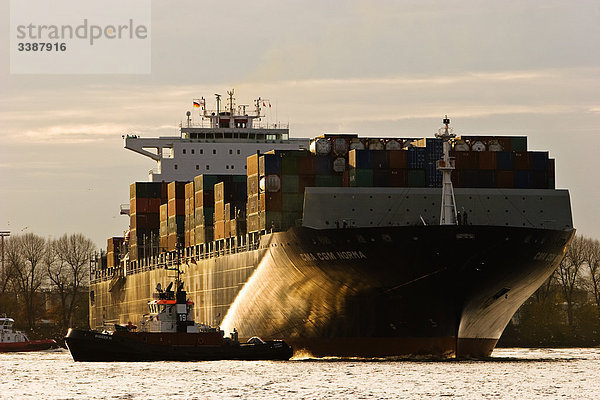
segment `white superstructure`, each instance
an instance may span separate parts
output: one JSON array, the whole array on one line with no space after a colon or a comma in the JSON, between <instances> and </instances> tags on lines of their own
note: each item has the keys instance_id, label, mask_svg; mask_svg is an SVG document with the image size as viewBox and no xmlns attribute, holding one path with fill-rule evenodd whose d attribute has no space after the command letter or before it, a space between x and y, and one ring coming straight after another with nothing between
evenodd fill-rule
<instances>
[{"instance_id":1,"label":"white superstructure","mask_svg":"<svg viewBox=\"0 0 600 400\"><path fill-rule=\"evenodd\" d=\"M259 152L263 153L272 150L296 150L309 148L310 138L289 138L289 129L275 124L262 124L262 107L266 106L268 100L259 98L254 101L254 112L247 112L248 105L236 106L233 91L228 91L228 106L221 110L221 96L216 94L216 110L206 109L204 97L194 101L194 108L201 108L201 122L193 122L190 117L192 112L187 112L187 121L181 124L179 136L173 136L153 138L144 138L134 135L124 136L124 147L128 149L151 158L157 162L157 168L149 171L149 180L153 182L168 181L189 181L199 174L218 174L223 175L246 174L246 157Z\"/></svg>"}]
</instances>

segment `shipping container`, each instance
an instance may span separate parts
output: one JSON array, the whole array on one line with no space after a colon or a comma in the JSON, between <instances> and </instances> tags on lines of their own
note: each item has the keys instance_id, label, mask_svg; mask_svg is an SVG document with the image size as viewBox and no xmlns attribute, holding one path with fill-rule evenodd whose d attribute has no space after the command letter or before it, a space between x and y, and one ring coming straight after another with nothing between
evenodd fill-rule
<instances>
[{"instance_id":1,"label":"shipping container","mask_svg":"<svg viewBox=\"0 0 600 400\"><path fill-rule=\"evenodd\" d=\"M438 171L437 166L437 162L432 161L428 161L425 168L426 174L426 187L442 187L442 175L441 171Z\"/></svg>"},{"instance_id":2,"label":"shipping container","mask_svg":"<svg viewBox=\"0 0 600 400\"><path fill-rule=\"evenodd\" d=\"M514 169L517 170L531 170L532 165L531 164L531 155L529 152L515 151L514 153L513 151L514 165Z\"/></svg>"},{"instance_id":3,"label":"shipping container","mask_svg":"<svg viewBox=\"0 0 600 400\"><path fill-rule=\"evenodd\" d=\"M407 165L409 169L420 169L425 168L426 158L427 158L426 153L426 149L421 147L409 147L407 157Z\"/></svg>"},{"instance_id":4,"label":"shipping container","mask_svg":"<svg viewBox=\"0 0 600 400\"><path fill-rule=\"evenodd\" d=\"M319 174L329 174L332 170L332 158L329 156L324 156L320 157L316 157L316 173Z\"/></svg>"},{"instance_id":5,"label":"shipping container","mask_svg":"<svg viewBox=\"0 0 600 400\"><path fill-rule=\"evenodd\" d=\"M514 188L515 184L514 183L514 171L502 170L498 170L497 173L497 187L500 188Z\"/></svg>"},{"instance_id":6,"label":"shipping container","mask_svg":"<svg viewBox=\"0 0 600 400\"><path fill-rule=\"evenodd\" d=\"M497 166L497 159L495 151L481 151L478 157L479 165L479 169L484 170L496 170Z\"/></svg>"},{"instance_id":7,"label":"shipping container","mask_svg":"<svg viewBox=\"0 0 600 400\"><path fill-rule=\"evenodd\" d=\"M497 165L497 169L500 170L510 171L514 170L514 160L513 153L511 152L498 152L496 153Z\"/></svg>"},{"instance_id":8,"label":"shipping container","mask_svg":"<svg viewBox=\"0 0 600 400\"><path fill-rule=\"evenodd\" d=\"M426 185L426 177L425 170L423 169L409 169L408 172L408 179L407 177L409 187L425 187Z\"/></svg>"},{"instance_id":9,"label":"shipping container","mask_svg":"<svg viewBox=\"0 0 600 400\"><path fill-rule=\"evenodd\" d=\"M406 169L391 169L390 172L390 186L393 187L407 187L408 185L408 170Z\"/></svg>"},{"instance_id":10,"label":"shipping container","mask_svg":"<svg viewBox=\"0 0 600 400\"><path fill-rule=\"evenodd\" d=\"M278 155L274 154L264 154L259 157L259 173L260 177L272 174L281 175L281 159Z\"/></svg>"},{"instance_id":11,"label":"shipping container","mask_svg":"<svg viewBox=\"0 0 600 400\"><path fill-rule=\"evenodd\" d=\"M158 230L160 226L160 213L146 213L142 214L130 214L130 229L141 229Z\"/></svg>"},{"instance_id":12,"label":"shipping container","mask_svg":"<svg viewBox=\"0 0 600 400\"><path fill-rule=\"evenodd\" d=\"M549 153L547 152L530 152L531 158L531 166L534 171L547 171L548 169Z\"/></svg>"},{"instance_id":13,"label":"shipping container","mask_svg":"<svg viewBox=\"0 0 600 400\"><path fill-rule=\"evenodd\" d=\"M373 169L349 169L349 182L351 187L373 187Z\"/></svg>"},{"instance_id":14,"label":"shipping container","mask_svg":"<svg viewBox=\"0 0 600 400\"><path fill-rule=\"evenodd\" d=\"M163 187L165 184L161 182L135 182L130 185L130 199L135 198L166 198L166 194L163 194Z\"/></svg>"},{"instance_id":15,"label":"shipping container","mask_svg":"<svg viewBox=\"0 0 600 400\"><path fill-rule=\"evenodd\" d=\"M167 209L168 217L171 217L176 215L179 216L184 216L185 214L185 199L183 198L175 198L173 199L169 199Z\"/></svg>"},{"instance_id":16,"label":"shipping container","mask_svg":"<svg viewBox=\"0 0 600 400\"><path fill-rule=\"evenodd\" d=\"M497 188L497 170L479 170L478 173L477 188Z\"/></svg>"},{"instance_id":17,"label":"shipping container","mask_svg":"<svg viewBox=\"0 0 600 400\"><path fill-rule=\"evenodd\" d=\"M250 176L256 175L258 178L259 168L259 156L258 154L254 154L252 155L247 157L247 175Z\"/></svg>"},{"instance_id":18,"label":"shipping container","mask_svg":"<svg viewBox=\"0 0 600 400\"><path fill-rule=\"evenodd\" d=\"M291 175L282 175L281 180L282 192L287 193L298 193L299 191L299 175L295 174Z\"/></svg>"},{"instance_id":19,"label":"shipping container","mask_svg":"<svg viewBox=\"0 0 600 400\"><path fill-rule=\"evenodd\" d=\"M260 211L281 211L283 206L283 202L282 191L273 193L269 192L265 193L259 197Z\"/></svg>"},{"instance_id":20,"label":"shipping container","mask_svg":"<svg viewBox=\"0 0 600 400\"><path fill-rule=\"evenodd\" d=\"M455 165L456 169L478 169L479 165L479 152L469 151L456 151L452 153L451 152L450 156L455 158Z\"/></svg>"},{"instance_id":21,"label":"shipping container","mask_svg":"<svg viewBox=\"0 0 600 400\"><path fill-rule=\"evenodd\" d=\"M406 169L408 165L408 150L393 150L389 152L389 167L392 169Z\"/></svg>"},{"instance_id":22,"label":"shipping container","mask_svg":"<svg viewBox=\"0 0 600 400\"><path fill-rule=\"evenodd\" d=\"M523 136L511 136L510 139L510 151L517 152L526 152L527 150L527 137Z\"/></svg>"},{"instance_id":23,"label":"shipping container","mask_svg":"<svg viewBox=\"0 0 600 400\"><path fill-rule=\"evenodd\" d=\"M529 170L515 170L514 173L514 188L530 189L532 186L532 178L531 171Z\"/></svg>"},{"instance_id":24,"label":"shipping container","mask_svg":"<svg viewBox=\"0 0 600 400\"><path fill-rule=\"evenodd\" d=\"M174 199L185 198L185 186L188 182L179 181L175 181L173 182L169 182L167 186L167 190L168 196L167 196L169 200Z\"/></svg>"}]
</instances>

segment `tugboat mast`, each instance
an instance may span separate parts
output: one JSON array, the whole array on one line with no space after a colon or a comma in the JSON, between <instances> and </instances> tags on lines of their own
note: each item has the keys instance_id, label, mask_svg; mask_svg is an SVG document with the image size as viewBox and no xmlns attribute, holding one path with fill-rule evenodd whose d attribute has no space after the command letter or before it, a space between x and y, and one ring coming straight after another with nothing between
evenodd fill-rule
<instances>
[{"instance_id":1,"label":"tugboat mast","mask_svg":"<svg viewBox=\"0 0 600 400\"><path fill-rule=\"evenodd\" d=\"M437 169L442 172L442 194L440 220L440 225L457 225L457 215L456 206L451 177L452 172L455 168L455 163L454 159L450 157L449 153L450 149L450 140L456 136L452 132L452 128L449 127L450 121L447 114L443 120L444 127L440 128L435 136L443 140L443 158L437 161Z\"/></svg>"}]
</instances>

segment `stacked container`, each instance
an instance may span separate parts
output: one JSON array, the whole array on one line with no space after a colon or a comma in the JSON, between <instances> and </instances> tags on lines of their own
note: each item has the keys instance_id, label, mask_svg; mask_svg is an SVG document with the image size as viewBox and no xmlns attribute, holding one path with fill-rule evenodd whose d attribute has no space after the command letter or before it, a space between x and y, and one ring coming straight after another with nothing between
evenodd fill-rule
<instances>
[{"instance_id":1,"label":"stacked container","mask_svg":"<svg viewBox=\"0 0 600 400\"><path fill-rule=\"evenodd\" d=\"M158 246L158 242L160 223L160 207L166 198L166 185L159 182L135 182L130 185L130 230L129 247L130 259L136 260L140 257L153 255L153 249Z\"/></svg>"},{"instance_id":2,"label":"stacked container","mask_svg":"<svg viewBox=\"0 0 600 400\"><path fill-rule=\"evenodd\" d=\"M123 237L112 237L107 240L107 268L114 268L119 266L119 262L121 253L121 249L124 239Z\"/></svg>"},{"instance_id":3,"label":"stacked container","mask_svg":"<svg viewBox=\"0 0 600 400\"><path fill-rule=\"evenodd\" d=\"M192 246L196 244L195 239L195 200L194 181L185 184L185 224L184 239L185 247Z\"/></svg>"},{"instance_id":4,"label":"stacked container","mask_svg":"<svg viewBox=\"0 0 600 400\"><path fill-rule=\"evenodd\" d=\"M167 249L171 251L175 250L179 244L184 244L185 224L185 187L188 182L170 182L167 187L168 197L168 205L167 209L168 217L167 229L168 227Z\"/></svg>"}]
</instances>

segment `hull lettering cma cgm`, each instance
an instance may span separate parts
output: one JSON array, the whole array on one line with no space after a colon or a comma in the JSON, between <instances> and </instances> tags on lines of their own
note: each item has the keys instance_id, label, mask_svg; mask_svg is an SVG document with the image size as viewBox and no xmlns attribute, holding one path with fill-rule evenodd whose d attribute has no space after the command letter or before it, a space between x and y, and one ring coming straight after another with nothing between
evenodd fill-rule
<instances>
[{"instance_id":1,"label":"hull lettering cma cgm","mask_svg":"<svg viewBox=\"0 0 600 400\"><path fill-rule=\"evenodd\" d=\"M109 238L107 255L93 264L90 292L90 324L93 330L110 324L141 320L155 284L169 280L167 267L181 257L190 299L196 304L195 319L231 332L236 328L241 339L256 335L266 339L283 339L298 351L305 350L316 356L362 356L429 355L445 357L488 357L513 314L557 267L574 232L568 191L554 189L554 162L545 151L528 151L526 136L454 136L447 117L436 138L364 138L354 134L325 134L313 139L290 139L287 127L262 125L268 101L258 98L250 114L244 105L236 106L232 91L223 109L218 95L216 111L206 110L204 98L193 102L200 112L201 122L193 122L189 116L176 137L145 138L126 136L124 147L156 160L159 168L150 172L150 181L131 184L129 213L130 229L124 237Z\"/></svg>"}]
</instances>

